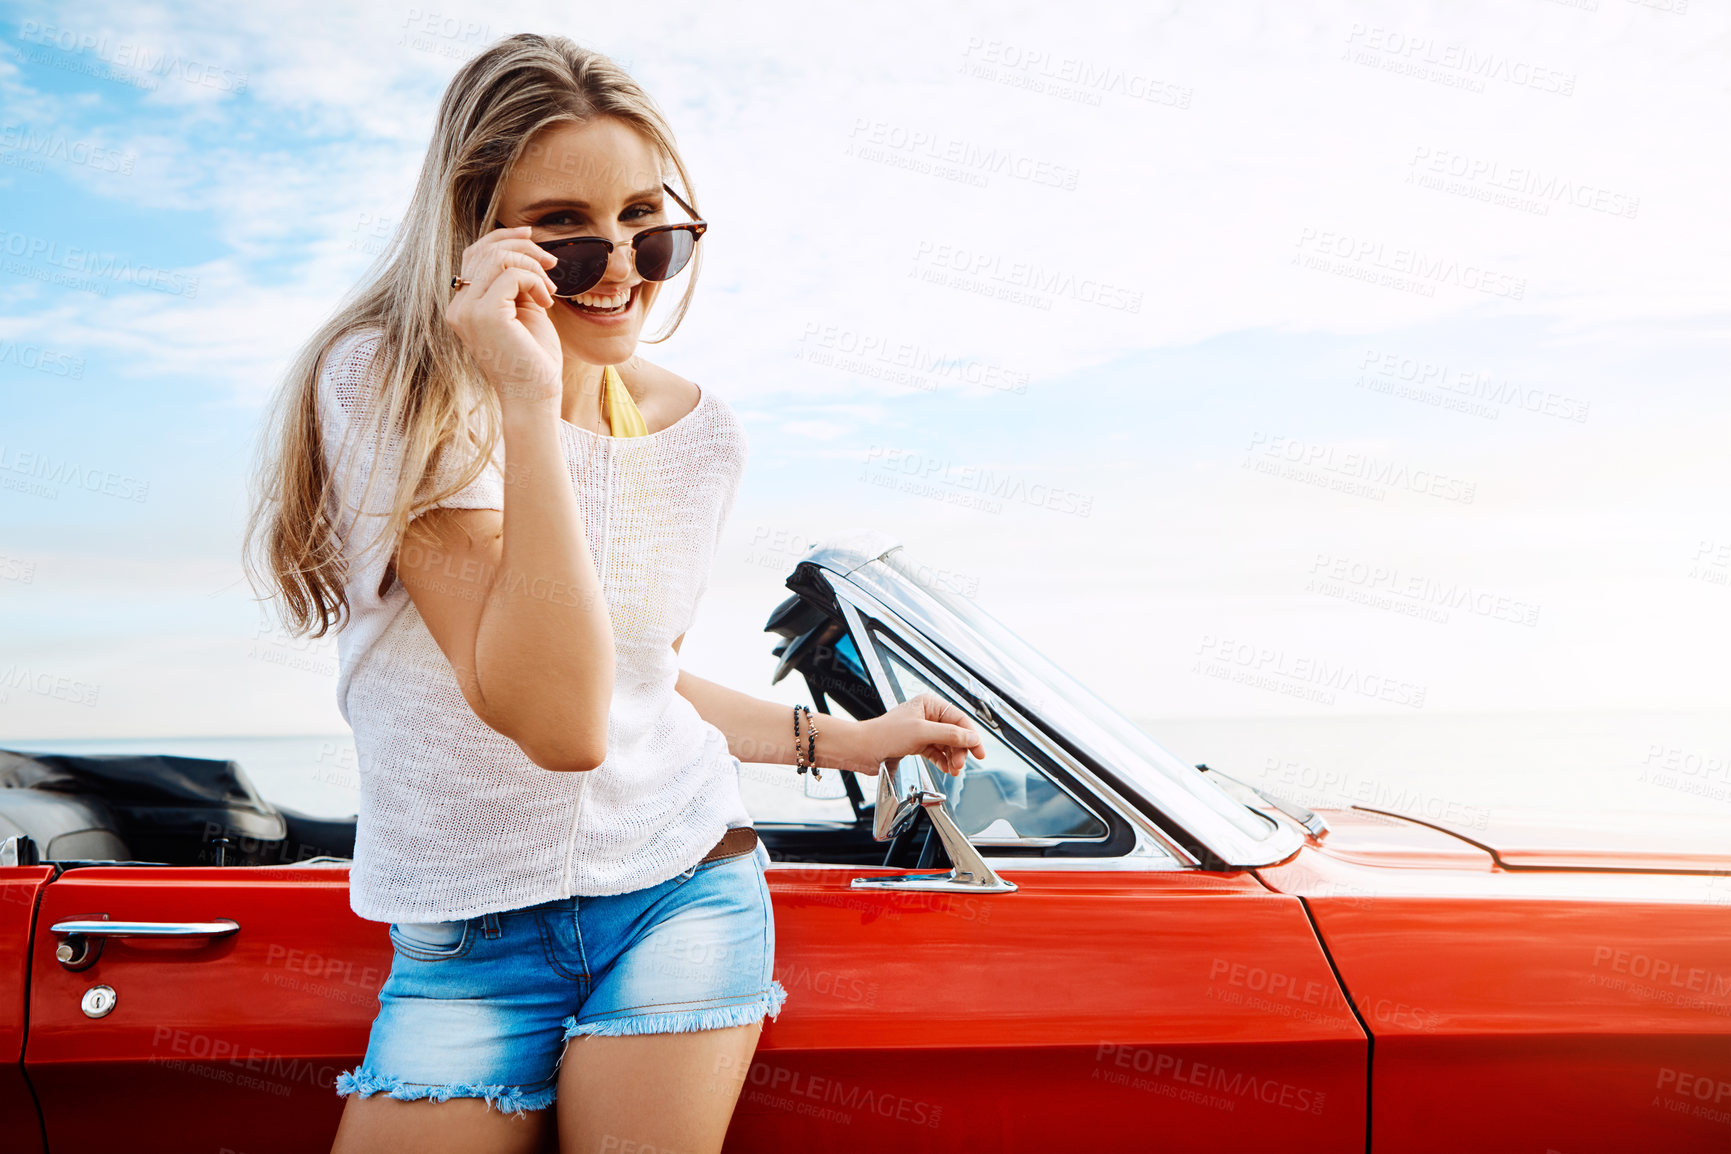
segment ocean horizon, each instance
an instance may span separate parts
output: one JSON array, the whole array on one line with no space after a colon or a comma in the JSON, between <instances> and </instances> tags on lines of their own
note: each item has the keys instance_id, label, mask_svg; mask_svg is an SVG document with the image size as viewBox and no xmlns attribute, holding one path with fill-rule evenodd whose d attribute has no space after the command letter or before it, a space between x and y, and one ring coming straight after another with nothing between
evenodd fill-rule
<instances>
[{"instance_id":1,"label":"ocean horizon","mask_svg":"<svg viewBox=\"0 0 1731 1154\"><path fill-rule=\"evenodd\" d=\"M1570 711L1309 717L1176 717L1131 719L1157 742L1188 763L1202 762L1302 805L1335 807L1359 804L1410 814L1477 823L1500 814L1669 813L1731 816L1731 710L1587 710ZM337 816L358 812L359 773L352 734L150 736L130 738L0 738L0 749L23 753L154 753L235 760L266 800L311 814ZM835 774L820 782L802 781L790 766L743 763L740 787L755 820L793 820L850 816Z\"/></svg>"}]
</instances>

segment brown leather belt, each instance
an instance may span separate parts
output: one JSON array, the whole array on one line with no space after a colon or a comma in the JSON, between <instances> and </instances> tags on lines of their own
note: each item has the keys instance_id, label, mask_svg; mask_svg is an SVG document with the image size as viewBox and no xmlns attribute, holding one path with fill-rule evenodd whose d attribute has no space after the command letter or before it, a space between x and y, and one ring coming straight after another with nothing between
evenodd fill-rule
<instances>
[{"instance_id":1,"label":"brown leather belt","mask_svg":"<svg viewBox=\"0 0 1731 1154\"><path fill-rule=\"evenodd\" d=\"M700 863L727 857L736 856L754 851L758 842L754 827L730 827L717 844L700 859Z\"/></svg>"}]
</instances>

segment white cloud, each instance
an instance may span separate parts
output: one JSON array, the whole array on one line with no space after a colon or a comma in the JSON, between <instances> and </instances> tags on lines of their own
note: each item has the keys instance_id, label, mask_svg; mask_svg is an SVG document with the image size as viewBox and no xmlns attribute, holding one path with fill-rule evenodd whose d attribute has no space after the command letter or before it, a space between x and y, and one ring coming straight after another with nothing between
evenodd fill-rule
<instances>
[{"instance_id":1,"label":"white cloud","mask_svg":"<svg viewBox=\"0 0 1731 1154\"><path fill-rule=\"evenodd\" d=\"M893 525L928 557L978 571L984 598L1080 670L1100 668L1161 711L1306 710L1304 703L1190 675L1181 665L1202 632L1224 630L1411 673L1459 709L1714 700L1728 689L1722 658L1731 627L1722 587L1687 576L1698 542L1729 540L1724 379L1731 240L1720 223L1728 157L1722 128L1725 13L1697 6L1682 18L1632 5L1497 4L1105 7L1080 20L1072 10L899 4L831 11L787 3L728 9L695 4L584 10L549 4L412 17L420 8L325 4L287 9L105 4L81 9L79 27L245 75L245 94L167 80L123 116L134 89L60 72L78 91L52 95L0 56L3 116L137 154L127 182L80 170L68 178L141 207L202 215L214 256L189 263L197 298L119 292L97 308L30 279L0 280L0 339L33 339L122 365L98 396L192 374L213 402L256 408L299 343L358 277L413 186L443 83L486 40L522 28L562 31L625 60L672 118L711 225L699 298L678 337L645 353L726 396L754 432L753 456L732 548L749 526ZM1333 342L1437 362L1591 404L1586 422L1554 420L1499 403L1479 417L1352 387L1359 353L1342 354L1334 391L1287 358ZM1443 628L1304 590L1305 567L1327 552L1534 599L1544 627L1517 631L1468 615ZM858 484L858 466L872 445L902 446L1093 493L1099 511L1084 520L1021 507L999 516ZM1245 439L1258 430L1470 479L1479 491L1470 507L1398 492L1378 504L1242 469ZM731 629L784 575L756 560L718 578L704 616ZM944 357L999 376L995 389L929 367ZM1160 367L1139 396L1116 389L1126 365ZM1488 270L1520 294L1476 291L1459 270ZM994 155L1009 160L980 186L963 176ZM798 468L806 512L787 511L786 482ZM1467 51L1498 73L1471 91ZM1280 354L1230 360L1253 341ZM1364 281L1399 271L1404 289Z\"/></svg>"}]
</instances>

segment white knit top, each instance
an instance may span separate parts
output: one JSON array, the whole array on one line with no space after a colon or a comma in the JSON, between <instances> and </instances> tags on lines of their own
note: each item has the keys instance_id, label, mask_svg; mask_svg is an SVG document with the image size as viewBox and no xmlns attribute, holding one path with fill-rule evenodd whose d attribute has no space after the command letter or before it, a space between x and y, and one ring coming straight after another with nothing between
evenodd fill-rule
<instances>
[{"instance_id":1,"label":"white knit top","mask_svg":"<svg viewBox=\"0 0 1731 1154\"><path fill-rule=\"evenodd\" d=\"M344 448L351 417L359 417L379 333L374 330L339 340L320 366L319 394L325 456L343 499L327 506L344 544L350 619L338 634L338 704L356 739L361 795L350 887L351 908L362 918L387 922L450 921L568 896L615 894L661 883L696 863L730 827L751 824L724 736L675 691L679 657L670 644L690 627L707 582L719 534L737 495L747 454L743 428L728 404L704 387L695 409L666 429L639 437L610 437L560 421L562 445L612 622L616 661L605 762L590 772L558 772L537 767L512 741L482 723L462 696L455 675L399 580L379 591L391 550L383 544L365 549L386 511L401 465L398 437L382 455L372 429ZM485 473L440 506L502 509L503 441ZM456 463L440 459L421 489L458 475ZM372 468L380 471L362 509L360 495Z\"/></svg>"}]
</instances>

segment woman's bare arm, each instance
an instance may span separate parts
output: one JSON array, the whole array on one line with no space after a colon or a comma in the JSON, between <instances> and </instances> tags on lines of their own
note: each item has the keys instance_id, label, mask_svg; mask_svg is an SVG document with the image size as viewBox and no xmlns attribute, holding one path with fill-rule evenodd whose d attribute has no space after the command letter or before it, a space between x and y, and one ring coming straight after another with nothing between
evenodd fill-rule
<instances>
[{"instance_id":1,"label":"woman's bare arm","mask_svg":"<svg viewBox=\"0 0 1731 1154\"><path fill-rule=\"evenodd\" d=\"M598 766L606 756L606 724L613 685L614 649L611 624L555 429L550 426L513 427L508 421L504 435L509 466L502 510L435 509L415 521L398 555L398 575L456 675L466 701L483 723L517 743L532 762L551 770L586 770Z\"/></svg>"},{"instance_id":2,"label":"woman's bare arm","mask_svg":"<svg viewBox=\"0 0 1731 1154\"><path fill-rule=\"evenodd\" d=\"M931 694L920 694L877 717L863 721L837 714L814 714L816 765L875 775L883 762L907 755L923 755L948 774L960 773L967 751L984 758L983 738L959 709ZM730 753L742 761L795 765L792 706L749 696L681 670L675 688L703 717L726 737ZM676 652L683 635L673 644Z\"/></svg>"},{"instance_id":3,"label":"woman's bare arm","mask_svg":"<svg viewBox=\"0 0 1731 1154\"><path fill-rule=\"evenodd\" d=\"M725 735L730 753L742 761L791 765L796 763L793 738L791 705L755 698L681 670L675 690L693 704L701 716ZM847 769L864 773L877 773L882 758L871 759L868 745L861 741L860 727L865 723L844 716L813 714L818 733L815 743L817 765L822 768ZM806 744L803 727L800 745Z\"/></svg>"},{"instance_id":4,"label":"woman's bare arm","mask_svg":"<svg viewBox=\"0 0 1731 1154\"><path fill-rule=\"evenodd\" d=\"M545 270L555 259L529 241L527 228L495 230L464 250L463 271L472 283L454 297L445 317L471 351L500 400L507 467L502 510L433 509L414 522L399 551L397 571L430 632L453 667L467 702L482 721L518 744L533 762L550 770L589 770L603 762L616 661L611 624L559 438L563 353L545 309L552 307L552 283Z\"/></svg>"}]
</instances>

